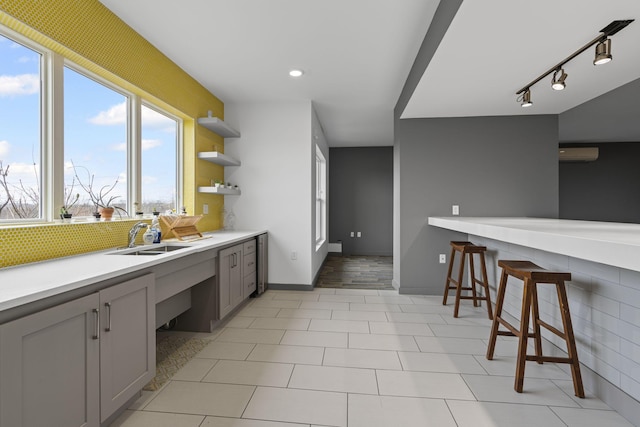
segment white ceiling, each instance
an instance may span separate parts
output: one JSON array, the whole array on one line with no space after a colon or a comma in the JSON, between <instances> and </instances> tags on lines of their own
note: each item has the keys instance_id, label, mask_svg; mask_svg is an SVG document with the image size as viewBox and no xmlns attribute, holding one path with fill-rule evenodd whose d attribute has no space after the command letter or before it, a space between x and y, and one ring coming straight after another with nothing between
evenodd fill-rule
<instances>
[{"instance_id":1,"label":"white ceiling","mask_svg":"<svg viewBox=\"0 0 640 427\"><path fill-rule=\"evenodd\" d=\"M393 145L393 110L440 0L162 0L161 0L99 0L226 104L312 99L331 147ZM593 67L591 49L567 64L567 89L561 92L551 91L547 78L532 87L533 108L523 109L515 101L515 92L552 66L597 36L598 31L615 19L640 19L640 0L609 0L605 3L592 0L465 0L459 10L403 113L402 118L478 116L526 114L557 114L640 77L640 20L612 37L613 61L605 66ZM303 78L291 79L287 73L292 67L306 70Z\"/></svg>"},{"instance_id":2,"label":"white ceiling","mask_svg":"<svg viewBox=\"0 0 640 427\"><path fill-rule=\"evenodd\" d=\"M328 140L331 146L372 146L393 144L393 109L438 4L437 0L137 0L100 0L103 4L175 62L225 103L301 100L312 100ZM302 78L293 79L287 75L291 68L300 68L306 71Z\"/></svg>"},{"instance_id":3,"label":"white ceiling","mask_svg":"<svg viewBox=\"0 0 640 427\"><path fill-rule=\"evenodd\" d=\"M602 2L591 0L465 0L462 4L401 117L406 118L431 117L451 117L528 114L558 114L640 77L640 0L609 0ZM593 66L595 47L589 49L571 61L564 67L568 75L565 91L551 90L551 75L531 88L533 107L522 108L516 100L516 92L599 35L599 31L613 20L639 19L611 37L613 61L603 66Z\"/></svg>"}]
</instances>

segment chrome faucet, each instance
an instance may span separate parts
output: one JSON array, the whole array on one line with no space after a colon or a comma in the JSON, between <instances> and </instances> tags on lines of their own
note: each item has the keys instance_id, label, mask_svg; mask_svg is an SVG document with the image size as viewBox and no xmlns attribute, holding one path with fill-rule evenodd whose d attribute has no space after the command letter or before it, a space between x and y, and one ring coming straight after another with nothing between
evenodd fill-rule
<instances>
[{"instance_id":1,"label":"chrome faucet","mask_svg":"<svg viewBox=\"0 0 640 427\"><path fill-rule=\"evenodd\" d=\"M148 227L147 223L141 221L133 225L133 226L129 231L128 235L129 239L128 240L128 248L131 248L135 246L135 240L137 236L137 235L141 229Z\"/></svg>"}]
</instances>

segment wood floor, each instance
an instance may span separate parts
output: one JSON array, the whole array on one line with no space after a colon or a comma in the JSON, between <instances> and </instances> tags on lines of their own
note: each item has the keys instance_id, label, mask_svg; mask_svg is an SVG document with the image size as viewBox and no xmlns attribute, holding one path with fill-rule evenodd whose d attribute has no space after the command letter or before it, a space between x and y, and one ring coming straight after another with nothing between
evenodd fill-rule
<instances>
[{"instance_id":1,"label":"wood floor","mask_svg":"<svg viewBox=\"0 0 640 427\"><path fill-rule=\"evenodd\" d=\"M387 256L346 256L333 254L329 254L323 266L316 286L326 288L359 289L393 289L392 283L393 271L393 257Z\"/></svg>"}]
</instances>

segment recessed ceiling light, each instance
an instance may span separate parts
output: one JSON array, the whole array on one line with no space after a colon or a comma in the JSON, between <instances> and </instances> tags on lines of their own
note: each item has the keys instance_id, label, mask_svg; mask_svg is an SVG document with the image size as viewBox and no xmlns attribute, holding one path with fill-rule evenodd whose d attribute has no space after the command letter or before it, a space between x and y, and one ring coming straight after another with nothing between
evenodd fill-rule
<instances>
[{"instance_id":1,"label":"recessed ceiling light","mask_svg":"<svg viewBox=\"0 0 640 427\"><path fill-rule=\"evenodd\" d=\"M299 69L294 69L288 72L291 77L301 77L304 73L304 71Z\"/></svg>"}]
</instances>

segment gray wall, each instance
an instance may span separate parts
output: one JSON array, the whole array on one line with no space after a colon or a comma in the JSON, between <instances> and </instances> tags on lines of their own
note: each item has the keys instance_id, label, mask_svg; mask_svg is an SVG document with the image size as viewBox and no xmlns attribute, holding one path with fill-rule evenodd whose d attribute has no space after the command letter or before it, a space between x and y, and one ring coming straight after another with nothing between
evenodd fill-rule
<instances>
[{"instance_id":1,"label":"gray wall","mask_svg":"<svg viewBox=\"0 0 640 427\"><path fill-rule=\"evenodd\" d=\"M605 143L601 144L580 144L580 146L599 146L599 157L595 162L560 163L560 218L571 219L640 223L640 169L638 162L640 158L640 143ZM561 146L571 146L566 143Z\"/></svg>"},{"instance_id":2,"label":"gray wall","mask_svg":"<svg viewBox=\"0 0 640 427\"><path fill-rule=\"evenodd\" d=\"M564 142L633 142L640 141L640 97L640 78L611 91L560 114L559 123L559 141Z\"/></svg>"},{"instance_id":3,"label":"gray wall","mask_svg":"<svg viewBox=\"0 0 640 427\"><path fill-rule=\"evenodd\" d=\"M391 256L393 252L393 147L365 147L363 148L331 148L329 167L329 241L333 243L343 241L343 254L364 255L380 255ZM350 231L363 233L361 238L350 238Z\"/></svg>"},{"instance_id":4,"label":"gray wall","mask_svg":"<svg viewBox=\"0 0 640 427\"><path fill-rule=\"evenodd\" d=\"M396 122L396 152L399 157L400 193L399 219L400 227L400 254L394 254L396 263L400 263L400 293L442 295L447 264L438 264L438 253L446 253L449 257L449 241L466 237L457 233L429 226L427 220L429 216L450 216L452 204L460 205L460 216L521 216L558 217L558 122L555 116L524 116L429 119L409 119Z\"/></svg>"}]
</instances>

